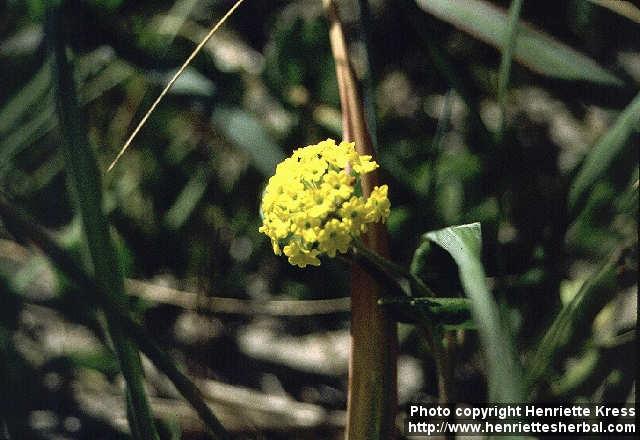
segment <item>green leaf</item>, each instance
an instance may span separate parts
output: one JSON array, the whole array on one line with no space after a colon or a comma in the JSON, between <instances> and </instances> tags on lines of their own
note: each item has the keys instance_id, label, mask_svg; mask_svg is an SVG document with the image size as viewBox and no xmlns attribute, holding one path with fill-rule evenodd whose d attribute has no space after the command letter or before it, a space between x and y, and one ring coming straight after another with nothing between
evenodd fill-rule
<instances>
[{"instance_id":1,"label":"green leaf","mask_svg":"<svg viewBox=\"0 0 640 440\"><path fill-rule=\"evenodd\" d=\"M182 190L172 206L167 212L164 217L164 222L167 227L173 230L179 229L190 217L206 192L209 177L206 168L198 168Z\"/></svg>"},{"instance_id":2,"label":"green leaf","mask_svg":"<svg viewBox=\"0 0 640 440\"><path fill-rule=\"evenodd\" d=\"M427 257L431 249L431 245L429 241L422 241L419 245L414 252L410 266L410 273L418 277L423 273L426 267L427 263Z\"/></svg>"},{"instance_id":3,"label":"green leaf","mask_svg":"<svg viewBox=\"0 0 640 440\"><path fill-rule=\"evenodd\" d=\"M255 167L266 177L273 175L276 165L284 159L284 154L282 150L272 139L266 130L256 118L243 110L235 108L219 108L214 111L212 121L223 134L228 138L249 154Z\"/></svg>"},{"instance_id":4,"label":"green leaf","mask_svg":"<svg viewBox=\"0 0 640 440\"><path fill-rule=\"evenodd\" d=\"M400 297L380 298L379 304L390 308L399 322L410 323L422 323L425 317L429 319L433 324L442 325L445 330L472 329L476 328L471 316L471 304L469 300L465 298L445 298L423 297L414 298Z\"/></svg>"},{"instance_id":5,"label":"green leaf","mask_svg":"<svg viewBox=\"0 0 640 440\"><path fill-rule=\"evenodd\" d=\"M62 145L66 160L69 179L82 219L88 246L93 273L101 291L109 295L114 302L122 306L126 310L127 299L125 294L123 277L109 231L109 226L103 211L102 187L100 173L94 153L89 144L78 102L72 68L67 58L63 29L63 16L60 8L50 7L47 11L47 34L54 60L52 76L56 95L57 113L64 140ZM142 366L138 351L126 334L121 321L111 318L106 321L127 387L127 397L133 411L129 418L129 424L133 433L139 432L141 439L159 439L155 426L145 390Z\"/></svg>"},{"instance_id":6,"label":"green leaf","mask_svg":"<svg viewBox=\"0 0 640 440\"><path fill-rule=\"evenodd\" d=\"M41 68L25 86L10 99L0 110L0 135L3 136L19 123L21 119L37 106L41 107L43 98L48 94L51 84L51 60L47 58Z\"/></svg>"},{"instance_id":7,"label":"green leaf","mask_svg":"<svg viewBox=\"0 0 640 440\"><path fill-rule=\"evenodd\" d=\"M624 0L589 0L590 2L598 5L604 8L606 8L639 24L640 24L640 8L629 1Z\"/></svg>"},{"instance_id":8,"label":"green leaf","mask_svg":"<svg viewBox=\"0 0 640 440\"><path fill-rule=\"evenodd\" d=\"M618 117L614 124L598 141L588 154L572 183L569 193L569 210L575 215L588 192L596 182L608 169L614 160L623 150L626 146L630 146L629 140L633 133L639 131L640 115L640 95L639 93Z\"/></svg>"},{"instance_id":9,"label":"green leaf","mask_svg":"<svg viewBox=\"0 0 640 440\"><path fill-rule=\"evenodd\" d=\"M203 97L211 97L216 89L214 83L203 75L195 68L187 67L178 78L173 85L170 91L170 94L179 95L187 95ZM174 75L176 71L172 71L162 79L161 84L165 85Z\"/></svg>"},{"instance_id":10,"label":"green leaf","mask_svg":"<svg viewBox=\"0 0 640 440\"><path fill-rule=\"evenodd\" d=\"M91 369L98 371L110 378L113 378L120 372L117 360L111 351L103 349L97 349L99 350L87 351L78 351L66 354L66 357L73 363L75 367Z\"/></svg>"},{"instance_id":11,"label":"green leaf","mask_svg":"<svg viewBox=\"0 0 640 440\"><path fill-rule=\"evenodd\" d=\"M513 55L515 60L536 72L544 75L567 80L579 80L617 86L623 84L620 80L607 70L598 65L595 61L530 25L520 23ZM505 11L485 1L479 0L454 1L448 0L416 0L419 7L438 18L451 24L496 48L501 48L504 37L507 33L509 20Z\"/></svg>"},{"instance_id":12,"label":"green leaf","mask_svg":"<svg viewBox=\"0 0 640 440\"><path fill-rule=\"evenodd\" d=\"M55 113L52 98L48 95L41 100L42 108L31 119L19 126L12 132L0 139L0 175L4 175L11 167L13 163L12 159L24 149L36 142L44 136L56 126Z\"/></svg>"},{"instance_id":13,"label":"green leaf","mask_svg":"<svg viewBox=\"0 0 640 440\"><path fill-rule=\"evenodd\" d=\"M577 338L586 334L590 334L590 324L601 309L612 299L616 292L616 282L619 269L623 263L624 255L624 249L618 248L610 256L584 283L572 300L562 308L545 334L538 344L529 363L527 378L528 389L532 387L545 375L560 351L571 342L576 343Z\"/></svg>"},{"instance_id":14,"label":"green leaf","mask_svg":"<svg viewBox=\"0 0 640 440\"><path fill-rule=\"evenodd\" d=\"M509 15L509 19L504 38L501 47L502 56L499 70L498 81L498 100L501 112L500 119L500 124L498 132L499 141L503 139L505 127L505 120L507 93L511 69L513 54L517 40L519 19L521 12L523 0L512 0Z\"/></svg>"},{"instance_id":15,"label":"green leaf","mask_svg":"<svg viewBox=\"0 0 640 440\"><path fill-rule=\"evenodd\" d=\"M471 309L473 318L476 323L488 366L489 399L494 402L523 402L523 386L521 366L518 360L511 335L506 326L501 320L498 307L486 285L484 270L480 260L481 252L481 230L479 222L467 225L455 226L427 233L423 237L435 243L444 249L453 257L459 268L459 274L465 292L471 301Z\"/></svg>"},{"instance_id":16,"label":"green leaf","mask_svg":"<svg viewBox=\"0 0 640 440\"><path fill-rule=\"evenodd\" d=\"M471 86L472 82L467 69L460 69L442 46L437 41L437 36L434 31L430 29L425 16L419 13L416 8L410 7L408 2L397 2L403 9L419 39L425 47L430 57L434 68L447 82L450 88L454 90L463 100L469 109L469 127L477 136L477 150L492 150L495 144L494 139L481 117L477 90ZM445 110L444 115L449 111Z\"/></svg>"},{"instance_id":17,"label":"green leaf","mask_svg":"<svg viewBox=\"0 0 640 440\"><path fill-rule=\"evenodd\" d=\"M5 174L11 167L13 158L21 152L39 140L56 127L55 108L53 96L51 92L51 61L46 61L42 69L17 93L0 109L0 175ZM95 100L107 91L123 81L132 74L132 70L127 64L117 60L113 60L108 51L98 49L79 58L75 70L76 82L80 84L79 101L83 105ZM96 75L89 78L92 73Z\"/></svg>"},{"instance_id":18,"label":"green leaf","mask_svg":"<svg viewBox=\"0 0 640 440\"><path fill-rule=\"evenodd\" d=\"M166 352L159 348L143 327L132 319L126 306L118 302L110 295L101 290L100 286L76 260L69 252L61 248L58 244L33 218L6 202L0 193L0 217L9 230L15 231L17 236L34 243L64 275L74 282L79 288L72 291L78 296L75 300L101 306L110 318L120 322L128 334L159 370L166 374L176 388L196 411L201 419L214 435L215 439L229 439L230 436L212 412L199 390L188 377L183 374L173 360ZM1 350L2 334L0 326L0 352Z\"/></svg>"}]
</instances>

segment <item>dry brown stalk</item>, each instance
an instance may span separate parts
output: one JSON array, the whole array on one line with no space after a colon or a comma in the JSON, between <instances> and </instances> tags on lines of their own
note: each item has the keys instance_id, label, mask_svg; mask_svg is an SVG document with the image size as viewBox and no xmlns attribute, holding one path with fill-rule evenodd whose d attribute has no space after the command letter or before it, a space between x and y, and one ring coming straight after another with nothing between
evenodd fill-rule
<instances>
[{"instance_id":1,"label":"dry brown stalk","mask_svg":"<svg viewBox=\"0 0 640 440\"><path fill-rule=\"evenodd\" d=\"M394 437L394 422L397 404L397 379L396 375L397 341L396 325L377 303L382 294L381 286L360 266L354 264L352 269L351 290L351 331L352 343L349 372L347 439L354 440L390 439ZM373 145L366 123L364 109L351 63L337 9L332 0L322 0L330 23L329 35L335 64L341 102L344 140L355 142L358 153L375 156ZM384 224L374 224L362 238L368 248L385 257L389 257L388 234ZM380 183L377 171L362 176L362 190L364 196L369 196L373 188Z\"/></svg>"}]
</instances>

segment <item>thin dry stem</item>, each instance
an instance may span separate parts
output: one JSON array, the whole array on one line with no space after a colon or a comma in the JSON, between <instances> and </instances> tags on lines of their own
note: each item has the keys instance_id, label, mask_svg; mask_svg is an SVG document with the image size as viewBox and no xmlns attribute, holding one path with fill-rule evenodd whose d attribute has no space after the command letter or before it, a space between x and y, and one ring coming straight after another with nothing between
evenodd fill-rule
<instances>
[{"instance_id":1,"label":"thin dry stem","mask_svg":"<svg viewBox=\"0 0 640 440\"><path fill-rule=\"evenodd\" d=\"M233 6L229 10L213 27L196 47L178 70L173 76L145 114L108 168L107 172L111 171L119 160L124 154L138 133L142 128L150 116L186 68L203 48L215 33L245 0L237 0Z\"/></svg>"}]
</instances>

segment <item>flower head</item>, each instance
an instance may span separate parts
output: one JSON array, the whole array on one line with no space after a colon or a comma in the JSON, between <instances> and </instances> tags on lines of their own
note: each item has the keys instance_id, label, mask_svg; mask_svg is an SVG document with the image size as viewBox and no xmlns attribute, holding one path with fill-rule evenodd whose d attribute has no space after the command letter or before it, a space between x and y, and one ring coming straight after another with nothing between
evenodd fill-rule
<instances>
[{"instance_id":1,"label":"flower head","mask_svg":"<svg viewBox=\"0 0 640 440\"><path fill-rule=\"evenodd\" d=\"M342 142L338 145L334 140L328 139L315 145L300 148L277 166L275 175L271 177L264 192L261 207L263 223L259 230L271 239L274 252L278 255L284 253L288 258L289 263L301 267L320 264L319 256L326 255L333 257L338 253L347 253L353 240L366 231L367 224L386 221L390 212L390 203L387 196L387 185L375 187L368 199L354 194L357 177L375 170L379 166L370 156L360 155L356 152L354 143Z\"/></svg>"}]
</instances>

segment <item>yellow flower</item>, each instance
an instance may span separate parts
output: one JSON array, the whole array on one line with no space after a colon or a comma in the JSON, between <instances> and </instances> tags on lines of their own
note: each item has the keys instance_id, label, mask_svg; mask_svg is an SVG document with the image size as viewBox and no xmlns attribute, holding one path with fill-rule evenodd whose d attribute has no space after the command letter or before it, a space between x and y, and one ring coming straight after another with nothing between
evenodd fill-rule
<instances>
[{"instance_id":1,"label":"yellow flower","mask_svg":"<svg viewBox=\"0 0 640 440\"><path fill-rule=\"evenodd\" d=\"M342 142L338 144L331 138L317 144L296 149L291 156L276 166L276 174L270 178L263 194L261 209L264 224L258 229L271 239L274 253L286 255L290 264L302 267L320 264L319 257L323 255L333 257L338 253L347 253L353 240L366 231L367 224L386 220L390 212L390 203L387 195L388 189L386 185L375 187L368 199L354 195L357 177L375 170L379 166L370 156L360 155L356 152L354 143Z\"/></svg>"},{"instance_id":2,"label":"yellow flower","mask_svg":"<svg viewBox=\"0 0 640 440\"><path fill-rule=\"evenodd\" d=\"M331 195L332 197L340 202L347 199L352 195L354 188L353 186L355 178L345 172L329 171L324 177L323 182L321 187L324 192Z\"/></svg>"},{"instance_id":3,"label":"yellow flower","mask_svg":"<svg viewBox=\"0 0 640 440\"><path fill-rule=\"evenodd\" d=\"M320 231L318 235L319 248L320 252L325 253L330 257L335 257L336 252L345 253L347 252L352 240L351 232L348 223L343 222L334 218L328 221Z\"/></svg>"},{"instance_id":4,"label":"yellow flower","mask_svg":"<svg viewBox=\"0 0 640 440\"><path fill-rule=\"evenodd\" d=\"M307 215L304 213L299 213L295 215L294 221L292 225L292 232L302 237L306 243L312 243L316 241L318 237L320 230L320 222L318 218Z\"/></svg>"},{"instance_id":5,"label":"yellow flower","mask_svg":"<svg viewBox=\"0 0 640 440\"><path fill-rule=\"evenodd\" d=\"M379 187L375 186L365 204L366 215L368 222L376 222L381 221L384 223L390 214L390 203L387 196L388 190L387 184Z\"/></svg>"},{"instance_id":6,"label":"yellow flower","mask_svg":"<svg viewBox=\"0 0 640 440\"><path fill-rule=\"evenodd\" d=\"M316 249L308 250L301 246L298 241L292 241L290 244L284 247L284 253L288 258L289 263L303 268L307 265L320 266L320 261L317 257L320 252Z\"/></svg>"},{"instance_id":7,"label":"yellow flower","mask_svg":"<svg viewBox=\"0 0 640 440\"><path fill-rule=\"evenodd\" d=\"M372 156L367 155L360 156L358 161L354 163L354 170L359 174L365 174L370 172L378 168L380 166L376 162L371 160Z\"/></svg>"},{"instance_id":8,"label":"yellow flower","mask_svg":"<svg viewBox=\"0 0 640 440\"><path fill-rule=\"evenodd\" d=\"M315 158L317 159L312 161L308 161L304 165L304 171L306 175L310 176L310 180L313 182L317 182L321 180L324 174L327 169L327 163L324 159L320 158Z\"/></svg>"},{"instance_id":9,"label":"yellow flower","mask_svg":"<svg viewBox=\"0 0 640 440\"><path fill-rule=\"evenodd\" d=\"M322 189L311 188L303 194L303 204L305 209L304 211L305 215L318 219L325 218L329 212L333 210L333 201L330 193Z\"/></svg>"},{"instance_id":10,"label":"yellow flower","mask_svg":"<svg viewBox=\"0 0 640 440\"><path fill-rule=\"evenodd\" d=\"M352 230L364 232L363 228L365 225L367 214L365 202L359 197L354 196L342 205L338 212L341 217L343 222L349 224Z\"/></svg>"}]
</instances>

